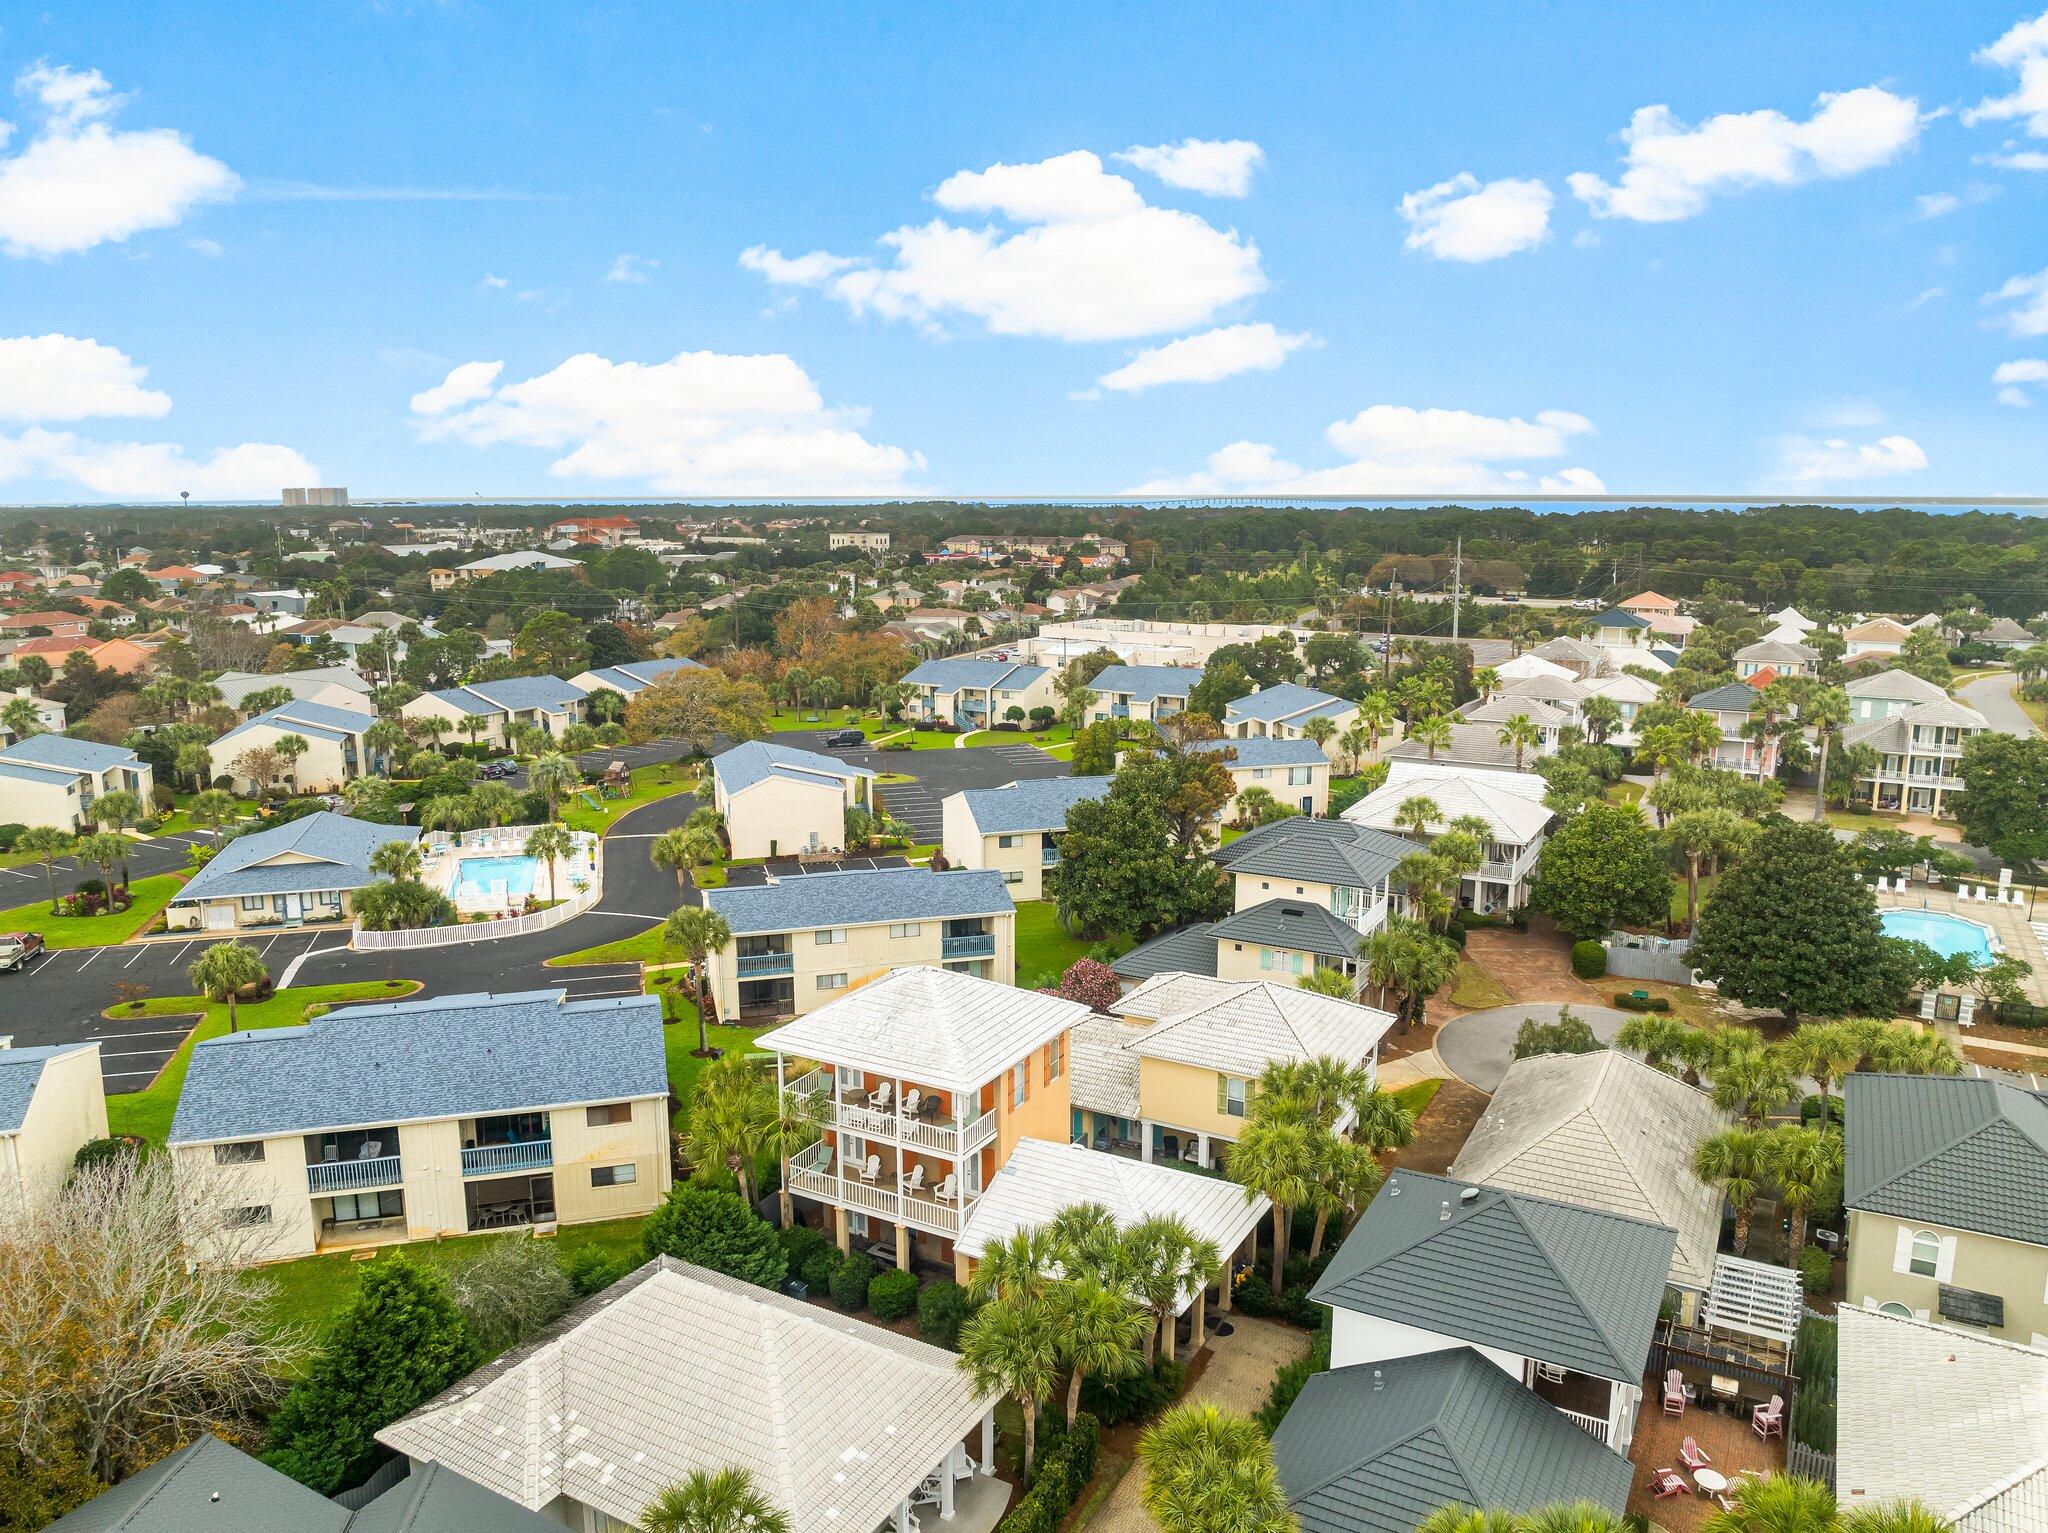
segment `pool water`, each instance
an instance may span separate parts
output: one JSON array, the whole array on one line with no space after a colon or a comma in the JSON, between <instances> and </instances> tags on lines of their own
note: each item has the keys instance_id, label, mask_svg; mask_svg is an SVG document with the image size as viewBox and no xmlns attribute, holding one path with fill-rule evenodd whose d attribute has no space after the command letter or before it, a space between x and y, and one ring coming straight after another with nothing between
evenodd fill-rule
<instances>
[{"instance_id":1,"label":"pool water","mask_svg":"<svg viewBox=\"0 0 2048 1533\"><path fill-rule=\"evenodd\" d=\"M508 856L464 857L459 860L454 881L449 891L450 897L457 900L489 897L501 893L509 899L522 900L534 891L538 866L534 858L514 855Z\"/></svg>"},{"instance_id":2,"label":"pool water","mask_svg":"<svg viewBox=\"0 0 2048 1533\"><path fill-rule=\"evenodd\" d=\"M1976 923L1941 912L1894 909L1881 912L1880 923L1885 936L1923 943L1945 957L1966 954L1980 967L1988 966L1995 960L1987 929Z\"/></svg>"}]
</instances>

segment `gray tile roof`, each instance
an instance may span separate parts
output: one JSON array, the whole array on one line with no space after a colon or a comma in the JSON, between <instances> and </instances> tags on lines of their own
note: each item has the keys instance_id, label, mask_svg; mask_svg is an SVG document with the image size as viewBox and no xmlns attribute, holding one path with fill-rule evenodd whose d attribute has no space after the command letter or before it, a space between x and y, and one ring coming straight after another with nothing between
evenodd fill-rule
<instances>
[{"instance_id":1,"label":"gray tile roof","mask_svg":"<svg viewBox=\"0 0 2048 1533\"><path fill-rule=\"evenodd\" d=\"M2037 1245L2048 1245L2048 1101L2037 1095L1991 1079L1886 1075L1858 1072L1845 1078L1845 1206L1903 1219L1974 1231Z\"/></svg>"},{"instance_id":2,"label":"gray tile roof","mask_svg":"<svg viewBox=\"0 0 2048 1533\"><path fill-rule=\"evenodd\" d=\"M1907 754L1913 747L1911 732L1915 727L1932 728L1950 727L1979 731L1989 728L1988 720L1980 713L1957 701L1944 698L1938 701L1914 704L1885 717L1852 724L1842 732L1845 743L1868 745L1882 753Z\"/></svg>"},{"instance_id":3,"label":"gray tile roof","mask_svg":"<svg viewBox=\"0 0 2048 1533\"><path fill-rule=\"evenodd\" d=\"M1127 1046L1149 1029L1149 1024L1093 1014L1074 1025L1070 1035L1070 1097L1073 1107L1133 1119L1140 1114L1140 1057Z\"/></svg>"},{"instance_id":4,"label":"gray tile roof","mask_svg":"<svg viewBox=\"0 0 2048 1533\"><path fill-rule=\"evenodd\" d=\"M1267 738L1253 738L1195 742L1190 749L1213 753L1232 752L1232 759L1226 764L1235 769L1327 765L1328 759L1315 743L1306 739L1286 740Z\"/></svg>"},{"instance_id":5,"label":"gray tile roof","mask_svg":"<svg viewBox=\"0 0 2048 1533\"><path fill-rule=\"evenodd\" d=\"M1311 1377L1272 1439L1279 1477L1304 1533L1410 1533L1431 1511L1446 1504L1524 1513L1559 1502L1590 1501L1620 1515L1634 1474L1627 1462L1471 1348L1457 1348L1330 1370Z\"/></svg>"},{"instance_id":6,"label":"gray tile roof","mask_svg":"<svg viewBox=\"0 0 2048 1533\"><path fill-rule=\"evenodd\" d=\"M1644 1221L1408 1170L1391 1175L1309 1295L1313 1300L1626 1383L1643 1378L1675 1242L1673 1231Z\"/></svg>"},{"instance_id":7,"label":"gray tile roof","mask_svg":"<svg viewBox=\"0 0 2048 1533\"><path fill-rule=\"evenodd\" d=\"M342 1533L350 1524L350 1512L209 1433L149 1466L51 1524L45 1533L256 1533Z\"/></svg>"},{"instance_id":8,"label":"gray tile roof","mask_svg":"<svg viewBox=\"0 0 2048 1533\"><path fill-rule=\"evenodd\" d=\"M1014 662L966 658L925 661L902 678L905 684L915 687L929 687L941 692L953 692L964 688L972 690L995 689L1022 690L1047 673L1045 667Z\"/></svg>"},{"instance_id":9,"label":"gray tile roof","mask_svg":"<svg viewBox=\"0 0 2048 1533\"><path fill-rule=\"evenodd\" d=\"M1435 762L1516 769L1516 753L1512 746L1503 746L1499 741L1499 730L1495 725L1452 722L1450 726L1450 745L1436 750ZM1411 739L1404 739L1384 752L1388 759L1430 759L1426 745ZM1530 759L1525 751L1524 764Z\"/></svg>"},{"instance_id":10,"label":"gray tile roof","mask_svg":"<svg viewBox=\"0 0 2048 1533\"><path fill-rule=\"evenodd\" d=\"M1994 619L1977 637L1989 642L2017 644L2029 644L2035 641L2036 635L2013 619L2002 616Z\"/></svg>"},{"instance_id":11,"label":"gray tile roof","mask_svg":"<svg viewBox=\"0 0 2048 1533\"><path fill-rule=\"evenodd\" d=\"M1132 665L1116 664L1104 668L1088 686L1105 702L1114 694L1129 694L1135 702L1150 702L1162 697L1185 698L1193 685L1202 679L1204 672L1201 668L1164 665Z\"/></svg>"},{"instance_id":12,"label":"gray tile roof","mask_svg":"<svg viewBox=\"0 0 2048 1533\"><path fill-rule=\"evenodd\" d=\"M1760 694L1758 690L1744 682L1736 681L1703 691L1687 699L1687 707L1705 711L1746 713L1752 710Z\"/></svg>"},{"instance_id":13,"label":"gray tile roof","mask_svg":"<svg viewBox=\"0 0 2048 1533\"><path fill-rule=\"evenodd\" d=\"M706 904L725 918L736 935L775 933L899 921L1013 914L1016 907L1004 886L1001 870L957 870L937 872L922 868L808 873L787 877L759 887L730 887L704 891Z\"/></svg>"},{"instance_id":14,"label":"gray tile roof","mask_svg":"<svg viewBox=\"0 0 2048 1533\"><path fill-rule=\"evenodd\" d=\"M249 719L214 742L215 748L226 745L260 726L336 739L361 734L377 721L366 702L363 710L357 711L296 699L277 708Z\"/></svg>"},{"instance_id":15,"label":"gray tile roof","mask_svg":"<svg viewBox=\"0 0 2048 1533\"><path fill-rule=\"evenodd\" d=\"M684 657L631 662L590 672L599 685L630 696L663 677L683 670L704 669L700 662Z\"/></svg>"},{"instance_id":16,"label":"gray tile roof","mask_svg":"<svg viewBox=\"0 0 2048 1533\"><path fill-rule=\"evenodd\" d=\"M1343 959L1356 959L1361 933L1317 902L1296 898L1277 897L1238 912L1215 924L1212 935L1215 940L1263 945Z\"/></svg>"},{"instance_id":17,"label":"gray tile roof","mask_svg":"<svg viewBox=\"0 0 2048 1533\"><path fill-rule=\"evenodd\" d=\"M58 1045L0 1049L0 1135L19 1133L48 1061L93 1046L90 1042Z\"/></svg>"},{"instance_id":18,"label":"gray tile roof","mask_svg":"<svg viewBox=\"0 0 2048 1533\"><path fill-rule=\"evenodd\" d=\"M1853 679L1844 684L1844 689L1850 696L1913 702L1937 702L1945 700L1948 695L1942 688L1908 671L1894 668Z\"/></svg>"},{"instance_id":19,"label":"gray tile roof","mask_svg":"<svg viewBox=\"0 0 2048 1533\"><path fill-rule=\"evenodd\" d=\"M216 898L357 889L373 881L368 862L377 848L390 841L416 842L419 828L363 821L329 811L318 811L272 829L243 835L227 843L175 896L173 904ZM272 858L293 854L315 860L264 865Z\"/></svg>"},{"instance_id":20,"label":"gray tile roof","mask_svg":"<svg viewBox=\"0 0 2048 1533\"><path fill-rule=\"evenodd\" d=\"M1105 796L1114 780L1107 775L1026 780L991 789L965 790L960 795L972 820L983 834L1064 830L1068 811L1076 803L1097 800Z\"/></svg>"},{"instance_id":21,"label":"gray tile roof","mask_svg":"<svg viewBox=\"0 0 2048 1533\"><path fill-rule=\"evenodd\" d=\"M1253 1080L1270 1064L1279 1061L1300 1062L1328 1055L1352 1064L1371 1058L1394 1019L1382 1010L1300 989L1297 985L1263 980L1227 980L1182 974L1157 976L1119 1000L1112 1009L1120 1016L1151 1021L1144 1035L1128 1046L1142 1056Z\"/></svg>"},{"instance_id":22,"label":"gray tile roof","mask_svg":"<svg viewBox=\"0 0 2048 1533\"><path fill-rule=\"evenodd\" d=\"M1165 932L1139 945L1112 963L1111 967L1121 980L1142 981L1163 973L1182 972L1214 977L1216 970L1216 947L1213 923L1193 923Z\"/></svg>"},{"instance_id":23,"label":"gray tile roof","mask_svg":"<svg viewBox=\"0 0 2048 1533\"><path fill-rule=\"evenodd\" d=\"M1592 620L1596 628L1611 628L1634 629L1649 627L1647 620L1637 614L1618 608L1612 608L1599 614Z\"/></svg>"},{"instance_id":24,"label":"gray tile roof","mask_svg":"<svg viewBox=\"0 0 2048 1533\"><path fill-rule=\"evenodd\" d=\"M139 758L130 749L45 732L0 749L0 760L32 766L50 767L74 772L87 771L100 772L117 766L140 767Z\"/></svg>"},{"instance_id":25,"label":"gray tile roof","mask_svg":"<svg viewBox=\"0 0 2048 1533\"><path fill-rule=\"evenodd\" d=\"M530 1511L438 1464L423 1465L353 1514L346 1533L561 1533L561 1523L536 1511Z\"/></svg>"},{"instance_id":26,"label":"gray tile roof","mask_svg":"<svg viewBox=\"0 0 2048 1533\"><path fill-rule=\"evenodd\" d=\"M296 696L303 697L329 686L337 685L366 696L372 689L359 673L347 666L328 666L274 674L237 672L225 672L214 678L212 684L218 688L229 706L239 708L243 699L253 692L284 685Z\"/></svg>"},{"instance_id":27,"label":"gray tile roof","mask_svg":"<svg viewBox=\"0 0 2048 1533\"><path fill-rule=\"evenodd\" d=\"M1256 828L1212 855L1231 874L1261 875L1338 886L1368 888L1383 884L1393 867L1417 848L1396 835L1341 820L1293 817Z\"/></svg>"},{"instance_id":28,"label":"gray tile roof","mask_svg":"<svg viewBox=\"0 0 2048 1533\"><path fill-rule=\"evenodd\" d=\"M847 781L878 776L873 770L850 764L834 757L768 741L759 740L742 743L712 759L711 767L720 786L730 796L776 776L812 782L825 778L842 788Z\"/></svg>"},{"instance_id":29,"label":"gray tile roof","mask_svg":"<svg viewBox=\"0 0 2048 1533\"><path fill-rule=\"evenodd\" d=\"M1735 651L1733 658L1737 661L1772 665L1801 662L1810 663L1820 659L1818 650L1803 643L1773 639L1763 639Z\"/></svg>"},{"instance_id":30,"label":"gray tile roof","mask_svg":"<svg viewBox=\"0 0 2048 1533\"><path fill-rule=\"evenodd\" d=\"M173 1145L661 1096L668 1093L660 1006L656 998L635 996L570 1002L559 989L500 995L478 994L342 1008L297 1027L242 1032L202 1041L194 1048L168 1140Z\"/></svg>"},{"instance_id":31,"label":"gray tile roof","mask_svg":"<svg viewBox=\"0 0 2048 1533\"><path fill-rule=\"evenodd\" d=\"M1302 722L1311 717L1336 715L1355 708L1355 703L1311 687L1294 683L1281 683L1237 699L1226 706L1225 723L1245 720Z\"/></svg>"}]
</instances>

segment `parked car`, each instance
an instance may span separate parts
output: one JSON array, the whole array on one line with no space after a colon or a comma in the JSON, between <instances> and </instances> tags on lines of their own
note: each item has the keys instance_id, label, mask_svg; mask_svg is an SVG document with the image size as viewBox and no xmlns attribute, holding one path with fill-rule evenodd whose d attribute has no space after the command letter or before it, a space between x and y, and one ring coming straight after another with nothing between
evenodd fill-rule
<instances>
[{"instance_id":1,"label":"parked car","mask_svg":"<svg viewBox=\"0 0 2048 1533\"><path fill-rule=\"evenodd\" d=\"M488 780L502 780L516 776L517 768L515 763L509 760L497 760L484 763L478 768L478 777Z\"/></svg>"},{"instance_id":2,"label":"parked car","mask_svg":"<svg viewBox=\"0 0 2048 1533\"><path fill-rule=\"evenodd\" d=\"M827 748L847 748L864 746L867 742L864 732L857 728L844 728L835 731L826 737L824 743Z\"/></svg>"},{"instance_id":3,"label":"parked car","mask_svg":"<svg viewBox=\"0 0 2048 1533\"><path fill-rule=\"evenodd\" d=\"M42 935L30 932L0 933L0 970L18 970L24 967L31 958L45 951L46 943Z\"/></svg>"}]
</instances>

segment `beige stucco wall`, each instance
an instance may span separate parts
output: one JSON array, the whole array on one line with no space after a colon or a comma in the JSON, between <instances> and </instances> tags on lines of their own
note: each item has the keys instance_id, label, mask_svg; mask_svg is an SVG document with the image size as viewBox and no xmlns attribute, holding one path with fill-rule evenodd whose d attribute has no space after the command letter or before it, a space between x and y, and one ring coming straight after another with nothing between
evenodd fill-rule
<instances>
[{"instance_id":1,"label":"beige stucco wall","mask_svg":"<svg viewBox=\"0 0 2048 1533\"><path fill-rule=\"evenodd\" d=\"M1044 897L1042 851L1046 833L1041 831L1023 831L1008 834L1013 845L1002 847L1003 835L982 833L966 809L964 794L952 794L942 803L942 849L949 862L960 867L1003 871L1006 886L1014 902L1036 901Z\"/></svg>"},{"instance_id":2,"label":"beige stucco wall","mask_svg":"<svg viewBox=\"0 0 2048 1533\"><path fill-rule=\"evenodd\" d=\"M1301 977L1314 972L1319 960L1314 953L1298 952L1302 968L1299 973L1280 967L1269 968L1262 965L1261 954L1268 951L1279 954L1297 951L1278 948L1269 949L1257 943L1241 943L1218 939L1217 945L1217 978L1228 980L1263 980L1283 984L1296 984Z\"/></svg>"},{"instance_id":3,"label":"beige stucco wall","mask_svg":"<svg viewBox=\"0 0 2048 1533\"><path fill-rule=\"evenodd\" d=\"M846 791L841 785L771 776L732 795L717 794L718 807L725 816L734 858L752 858L841 849L845 844Z\"/></svg>"},{"instance_id":4,"label":"beige stucco wall","mask_svg":"<svg viewBox=\"0 0 2048 1533\"><path fill-rule=\"evenodd\" d=\"M1251 787L1263 787L1285 806L1300 810L1303 796L1311 798L1311 807L1306 812L1319 817L1327 814L1330 770L1327 762L1307 767L1310 781L1306 784L1290 784L1290 767L1255 768L1232 764L1229 769L1238 795ZM1230 819L1237 815L1237 799L1236 794L1220 813L1221 819Z\"/></svg>"},{"instance_id":5,"label":"beige stucco wall","mask_svg":"<svg viewBox=\"0 0 2048 1533\"><path fill-rule=\"evenodd\" d=\"M943 966L943 920L921 919L916 935L891 937L891 922L885 917L872 924L839 928L847 934L843 943L819 944L814 929L791 933L790 948L793 959L793 1015L801 1015L894 968L909 965ZM990 918L996 949L985 976L1001 984L1015 984L1015 917L1006 913ZM711 985L721 1016L730 1018L738 1015L738 984L734 961L736 948L730 947L710 957ZM818 989L817 976L842 973L848 978L845 988Z\"/></svg>"},{"instance_id":6,"label":"beige stucco wall","mask_svg":"<svg viewBox=\"0 0 2048 1533\"><path fill-rule=\"evenodd\" d=\"M1998 1295L2004 1299L2006 1325L1988 1333L2021 1344L2048 1345L2048 1248L1932 1224L1909 1224L1886 1215L1852 1209L1849 1215L1845 1301L1873 1305L1896 1303L1938 1322L1938 1288L1944 1284ZM1932 1233L1953 1244L1945 1260L1945 1275L1931 1278L1894 1270L1901 1228Z\"/></svg>"},{"instance_id":7,"label":"beige stucco wall","mask_svg":"<svg viewBox=\"0 0 2048 1533\"><path fill-rule=\"evenodd\" d=\"M287 919L278 915L272 898L265 896L261 909L245 910L239 896L169 905L166 909L166 925L173 930L231 930L282 926ZM353 917L353 891L340 891L340 912L337 916L314 895L314 906L300 919L303 926L347 924ZM208 926L208 915L225 910L228 924Z\"/></svg>"},{"instance_id":8,"label":"beige stucco wall","mask_svg":"<svg viewBox=\"0 0 2048 1533\"><path fill-rule=\"evenodd\" d=\"M265 724L252 727L232 740L209 747L212 777L235 776L236 791L250 791L250 779L232 773L232 762L248 750L273 747L284 736L294 734L307 742L308 749L298 757L287 780L303 791L320 792L337 790L354 774L348 773L341 740L295 728ZM355 739L358 767L367 757L359 735Z\"/></svg>"},{"instance_id":9,"label":"beige stucco wall","mask_svg":"<svg viewBox=\"0 0 2048 1533\"><path fill-rule=\"evenodd\" d=\"M1242 719L1228 721L1225 726L1225 736L1235 739L1270 738L1284 740L1304 739L1301 726L1308 720L1304 717L1270 723L1262 720ZM1333 760L1342 752L1340 738L1359 718L1359 710L1354 706L1333 714L1316 715L1329 718L1336 731L1323 747L1325 755Z\"/></svg>"},{"instance_id":10,"label":"beige stucco wall","mask_svg":"<svg viewBox=\"0 0 2048 1533\"><path fill-rule=\"evenodd\" d=\"M77 1150L89 1140L107 1137L108 1127L98 1043L46 1061L19 1131L0 1141L0 1218L16 1206L33 1206L60 1190L72 1167Z\"/></svg>"},{"instance_id":11,"label":"beige stucco wall","mask_svg":"<svg viewBox=\"0 0 2048 1533\"><path fill-rule=\"evenodd\" d=\"M551 1118L555 1158L555 1198L559 1223L569 1224L627 1217L647 1213L665 1199L673 1182L666 1103L658 1098L633 1101L631 1123L591 1127L586 1107L556 1110ZM594 1189L589 1181L593 1167L633 1163L637 1172L634 1184Z\"/></svg>"},{"instance_id":12,"label":"beige stucco wall","mask_svg":"<svg viewBox=\"0 0 2048 1533\"><path fill-rule=\"evenodd\" d=\"M27 826L47 826L75 832L82 818L78 779L61 784L0 777L0 793L5 793L7 818Z\"/></svg>"},{"instance_id":13,"label":"beige stucco wall","mask_svg":"<svg viewBox=\"0 0 2048 1533\"><path fill-rule=\"evenodd\" d=\"M1235 910L1243 911L1275 898L1290 897L1307 899L1328 909L1334 892L1332 886L1320 883L1274 878L1261 875L1239 873L1235 877Z\"/></svg>"},{"instance_id":14,"label":"beige stucco wall","mask_svg":"<svg viewBox=\"0 0 2048 1533\"><path fill-rule=\"evenodd\" d=\"M471 716L466 711L429 694L422 694L403 705L400 710L401 717L416 719L434 717L446 720L452 727L440 740L443 746L453 743L468 744L472 740L466 725ZM504 731L505 714L493 713L482 718L482 725L475 737L475 744L504 748L507 743Z\"/></svg>"}]
</instances>

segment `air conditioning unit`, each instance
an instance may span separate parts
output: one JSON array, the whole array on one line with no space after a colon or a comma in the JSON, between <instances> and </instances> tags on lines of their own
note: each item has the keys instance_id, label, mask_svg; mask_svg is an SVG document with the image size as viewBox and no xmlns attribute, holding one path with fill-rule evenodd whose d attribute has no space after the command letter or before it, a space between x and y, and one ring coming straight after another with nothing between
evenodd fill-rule
<instances>
[{"instance_id":1,"label":"air conditioning unit","mask_svg":"<svg viewBox=\"0 0 2048 1533\"><path fill-rule=\"evenodd\" d=\"M1831 1255L1839 1255L1843 1245L1843 1238L1840 1233L1831 1229L1822 1228L1814 1231L1811 1237L1812 1242Z\"/></svg>"}]
</instances>

